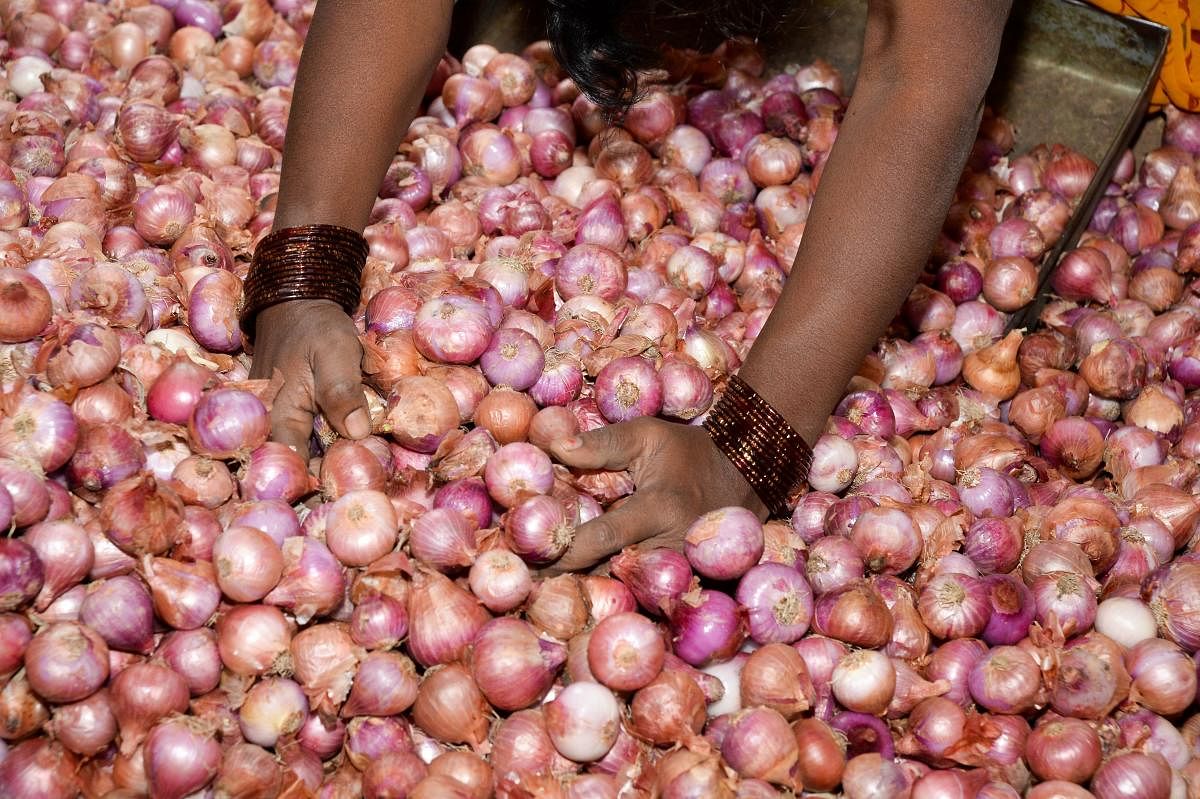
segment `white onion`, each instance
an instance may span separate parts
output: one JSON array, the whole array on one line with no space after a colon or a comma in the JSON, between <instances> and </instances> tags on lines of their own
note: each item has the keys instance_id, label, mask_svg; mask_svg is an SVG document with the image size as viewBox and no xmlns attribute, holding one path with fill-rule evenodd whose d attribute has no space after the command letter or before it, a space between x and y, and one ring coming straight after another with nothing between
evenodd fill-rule
<instances>
[{"instance_id":1,"label":"white onion","mask_svg":"<svg viewBox=\"0 0 1200 799\"><path fill-rule=\"evenodd\" d=\"M13 91L22 99L34 93L44 91L41 77L51 71L51 65L43 59L36 56L22 56L8 64L8 82Z\"/></svg>"},{"instance_id":2,"label":"white onion","mask_svg":"<svg viewBox=\"0 0 1200 799\"><path fill-rule=\"evenodd\" d=\"M615 743L620 727L621 707L611 691L598 683L578 682L568 686L559 693L554 701L545 706L547 728L552 742L561 755L577 762L590 762L602 758Z\"/></svg>"},{"instance_id":3,"label":"white onion","mask_svg":"<svg viewBox=\"0 0 1200 799\"><path fill-rule=\"evenodd\" d=\"M1096 630L1126 648L1130 648L1139 642L1157 636L1157 624L1152 611L1141 601L1126 597L1111 597L1098 605L1094 626Z\"/></svg>"},{"instance_id":4,"label":"white onion","mask_svg":"<svg viewBox=\"0 0 1200 799\"><path fill-rule=\"evenodd\" d=\"M719 679L725 688L723 698L708 705L707 713L711 717L733 713L742 709L741 700L741 673L745 657L735 657L727 661L712 664L699 669L703 672Z\"/></svg>"}]
</instances>

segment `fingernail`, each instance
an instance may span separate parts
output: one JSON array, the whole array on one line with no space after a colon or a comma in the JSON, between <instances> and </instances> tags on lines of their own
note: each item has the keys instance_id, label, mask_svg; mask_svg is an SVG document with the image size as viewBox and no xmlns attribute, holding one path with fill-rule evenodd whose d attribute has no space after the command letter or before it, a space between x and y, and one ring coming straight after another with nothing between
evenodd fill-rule
<instances>
[{"instance_id":1,"label":"fingernail","mask_svg":"<svg viewBox=\"0 0 1200 799\"><path fill-rule=\"evenodd\" d=\"M564 450L570 451L577 449L581 446L582 442L580 438L573 436L563 440L560 446Z\"/></svg>"},{"instance_id":2,"label":"fingernail","mask_svg":"<svg viewBox=\"0 0 1200 799\"><path fill-rule=\"evenodd\" d=\"M370 424L366 411L360 408L352 412L346 419L345 423L347 432L351 437L356 439L363 438L370 434Z\"/></svg>"}]
</instances>

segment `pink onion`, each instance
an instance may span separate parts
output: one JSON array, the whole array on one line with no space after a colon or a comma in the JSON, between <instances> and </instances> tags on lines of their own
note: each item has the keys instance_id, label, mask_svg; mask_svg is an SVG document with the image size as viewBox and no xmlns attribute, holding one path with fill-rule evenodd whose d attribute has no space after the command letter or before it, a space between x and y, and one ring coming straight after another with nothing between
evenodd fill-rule
<instances>
[{"instance_id":1,"label":"pink onion","mask_svg":"<svg viewBox=\"0 0 1200 799\"><path fill-rule=\"evenodd\" d=\"M153 795L180 799L205 787L216 775L221 759L220 747L200 723L186 717L164 721L155 727L147 738L143 753L147 781Z\"/></svg>"}]
</instances>

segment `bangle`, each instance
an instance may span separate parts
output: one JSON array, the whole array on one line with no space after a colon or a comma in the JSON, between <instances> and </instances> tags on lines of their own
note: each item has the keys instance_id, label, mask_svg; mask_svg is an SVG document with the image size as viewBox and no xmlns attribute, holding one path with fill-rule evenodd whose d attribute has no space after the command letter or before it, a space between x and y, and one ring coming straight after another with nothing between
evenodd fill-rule
<instances>
[{"instance_id":1,"label":"bangle","mask_svg":"<svg viewBox=\"0 0 1200 799\"><path fill-rule=\"evenodd\" d=\"M704 421L704 428L714 442L744 477L767 507L772 517L779 518L789 516L807 477L812 461L812 451L801 435L792 428L783 416L739 377L735 375L730 378L725 392Z\"/></svg>"},{"instance_id":2,"label":"bangle","mask_svg":"<svg viewBox=\"0 0 1200 799\"><path fill-rule=\"evenodd\" d=\"M350 229L332 225L308 225L277 230L264 237L256 248L252 264L244 284L244 302L240 322L243 333L249 339L253 338L255 318L263 309L286 301L304 299L321 299L336 302L349 314L354 314L360 300L360 281L369 248L364 236Z\"/></svg>"}]
</instances>

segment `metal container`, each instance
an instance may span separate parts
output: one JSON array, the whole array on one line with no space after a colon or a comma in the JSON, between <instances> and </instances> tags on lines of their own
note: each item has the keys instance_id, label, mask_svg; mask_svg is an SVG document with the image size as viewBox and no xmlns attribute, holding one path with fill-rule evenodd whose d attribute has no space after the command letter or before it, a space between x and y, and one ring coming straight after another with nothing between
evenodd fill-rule
<instances>
[{"instance_id":1,"label":"metal container","mask_svg":"<svg viewBox=\"0 0 1200 799\"><path fill-rule=\"evenodd\" d=\"M1061 255L1073 246L1089 221L1123 150L1134 140L1144 118L1153 84L1166 50L1168 29L1145 20L1114 16L1077 0L1016 0L1008 26L997 69L987 103L1016 127L1016 151L1020 153L1039 143L1061 143L1085 154L1100 167L1058 245L1044 257L1039 282L1043 289ZM851 88L857 70L866 18L867 0L799 0L761 39L771 69L822 58L840 69ZM473 43L488 42L503 50L516 51L545 34L540 2L528 0L463 0L456 7L451 50L459 54ZM685 18L678 24L656 29L673 44L689 46L712 41L696 18ZM1043 306L1041 299L1013 316L1011 327L1031 326Z\"/></svg>"}]
</instances>

